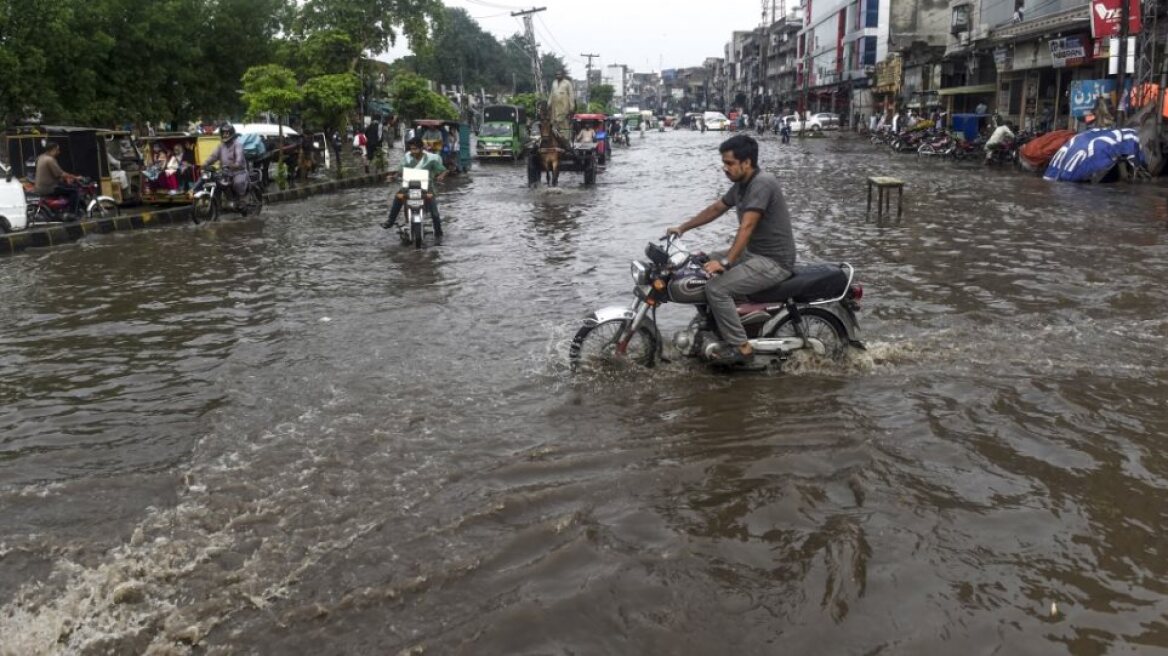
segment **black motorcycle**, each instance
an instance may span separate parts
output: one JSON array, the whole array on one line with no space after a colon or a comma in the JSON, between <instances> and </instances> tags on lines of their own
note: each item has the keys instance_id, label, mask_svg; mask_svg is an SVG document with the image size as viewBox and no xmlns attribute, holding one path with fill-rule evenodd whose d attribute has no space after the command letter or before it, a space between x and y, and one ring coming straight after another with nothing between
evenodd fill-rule
<instances>
[{"instance_id":1,"label":"black motorcycle","mask_svg":"<svg viewBox=\"0 0 1168 656\"><path fill-rule=\"evenodd\" d=\"M657 308L668 302L690 304L698 311L687 327L674 335L672 342L681 355L712 361L724 344L706 302L705 287L710 278L702 267L710 258L703 253L689 253L676 236L669 236L664 248L652 242L645 247L646 261L633 261L630 266L635 299L631 306L609 306L588 314L572 341L568 359L573 370L593 362L623 360L650 367L663 357L663 343L655 322ZM831 359L842 358L850 348L863 349L856 316L863 293L862 286L854 283L854 269L850 264L795 265L793 276L775 286L739 301L738 311L753 350L767 365L780 364L797 351L808 351Z\"/></svg>"},{"instance_id":2,"label":"black motorcycle","mask_svg":"<svg viewBox=\"0 0 1168 656\"><path fill-rule=\"evenodd\" d=\"M222 170L216 171L204 170L194 189L192 211L194 223L205 221L216 221L223 211L236 211L242 216L258 215L262 211L263 197L260 172L253 170L248 170L248 183L242 198L236 198L233 186L234 173Z\"/></svg>"}]
</instances>

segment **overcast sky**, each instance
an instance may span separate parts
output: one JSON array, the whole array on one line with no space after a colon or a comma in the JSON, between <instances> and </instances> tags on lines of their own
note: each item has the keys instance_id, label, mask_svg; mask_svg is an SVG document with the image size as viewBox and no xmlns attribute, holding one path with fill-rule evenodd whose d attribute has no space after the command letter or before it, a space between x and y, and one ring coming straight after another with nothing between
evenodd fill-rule
<instances>
[{"instance_id":1,"label":"overcast sky","mask_svg":"<svg viewBox=\"0 0 1168 656\"><path fill-rule=\"evenodd\" d=\"M567 60L574 79L583 79L586 61L580 53L600 54L593 62L593 67L625 64L640 72L700 65L706 57L720 57L732 31L752 29L761 23L762 0L678 0L669 4L658 0L638 2L627 0L549 0L523 5L494 0L443 0L446 6L464 8L486 30L501 39L523 30L521 18L509 16L511 11L541 7L547 9L532 16L540 52L552 52ZM406 45L400 42L389 58L409 54ZM786 0L786 7L794 6L798 0ZM776 0L775 6L781 8L785 4Z\"/></svg>"}]
</instances>

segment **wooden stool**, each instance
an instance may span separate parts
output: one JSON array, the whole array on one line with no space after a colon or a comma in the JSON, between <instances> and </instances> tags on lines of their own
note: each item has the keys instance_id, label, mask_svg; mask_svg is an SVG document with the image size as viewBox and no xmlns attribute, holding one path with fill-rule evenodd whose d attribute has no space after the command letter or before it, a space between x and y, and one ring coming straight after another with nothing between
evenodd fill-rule
<instances>
[{"instance_id":1,"label":"wooden stool","mask_svg":"<svg viewBox=\"0 0 1168 656\"><path fill-rule=\"evenodd\" d=\"M878 213L878 221L882 216L885 210L890 210L891 189L896 188L898 192L898 203L897 218L902 217L902 205L904 182L898 179L889 177L868 177L867 182L867 211L870 215L872 200L872 190L874 185L878 191L877 207ZM889 190L886 197L885 189Z\"/></svg>"}]
</instances>

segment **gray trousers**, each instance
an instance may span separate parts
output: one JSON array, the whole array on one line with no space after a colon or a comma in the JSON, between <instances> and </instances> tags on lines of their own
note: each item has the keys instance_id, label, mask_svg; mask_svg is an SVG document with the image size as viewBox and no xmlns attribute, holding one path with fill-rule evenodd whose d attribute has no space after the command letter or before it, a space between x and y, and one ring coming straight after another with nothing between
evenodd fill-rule
<instances>
[{"instance_id":1,"label":"gray trousers","mask_svg":"<svg viewBox=\"0 0 1168 656\"><path fill-rule=\"evenodd\" d=\"M746 343L748 339L736 309L736 299L772 287L790 277L793 274L771 258L744 253L741 259L727 271L712 278L705 288L707 302L721 336L729 344L736 346ZM716 260L726 256L724 252L711 254L711 259Z\"/></svg>"}]
</instances>

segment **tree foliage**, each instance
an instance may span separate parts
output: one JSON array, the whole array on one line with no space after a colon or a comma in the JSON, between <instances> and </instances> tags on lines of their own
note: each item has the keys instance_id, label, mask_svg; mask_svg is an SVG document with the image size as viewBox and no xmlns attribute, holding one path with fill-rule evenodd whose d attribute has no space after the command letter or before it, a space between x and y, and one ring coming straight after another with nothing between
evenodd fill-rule
<instances>
[{"instance_id":1,"label":"tree foliage","mask_svg":"<svg viewBox=\"0 0 1168 656\"><path fill-rule=\"evenodd\" d=\"M323 75L311 78L303 84L303 119L307 124L321 127L327 130L344 128L347 112L353 107L355 98L360 90L360 81L354 73L341 73L330 75Z\"/></svg>"},{"instance_id":2,"label":"tree foliage","mask_svg":"<svg viewBox=\"0 0 1168 656\"><path fill-rule=\"evenodd\" d=\"M448 99L430 89L427 80L415 74L409 73L399 73L393 80L390 90L392 102L397 113L406 119L434 118L438 119L455 120L459 118L458 111Z\"/></svg>"},{"instance_id":3,"label":"tree foliage","mask_svg":"<svg viewBox=\"0 0 1168 656\"><path fill-rule=\"evenodd\" d=\"M150 0L0 0L0 126L27 120L106 127L150 121L185 130L188 121L230 119L267 110L285 116L300 113L306 121L321 127L338 125L349 111L382 95L381 89L392 77L372 59L404 36L415 53L399 67L443 85L461 85L494 93L547 93L533 84L527 40L519 33L501 42L482 29L465 10L444 8L439 0ZM437 93L423 93L408 77L396 90L416 115L453 116L455 109ZM550 52L540 58L548 81L564 62ZM276 75L273 65L291 72Z\"/></svg>"},{"instance_id":4,"label":"tree foliage","mask_svg":"<svg viewBox=\"0 0 1168 656\"><path fill-rule=\"evenodd\" d=\"M297 83L294 72L284 67L272 64L249 68L242 77L242 96L247 105L246 115L251 119L263 113L271 113L281 117L286 117L303 97L303 93Z\"/></svg>"},{"instance_id":5,"label":"tree foliage","mask_svg":"<svg viewBox=\"0 0 1168 656\"><path fill-rule=\"evenodd\" d=\"M604 84L589 87L588 96L590 103L597 103L603 107L609 107L615 95L615 89L612 85Z\"/></svg>"}]
</instances>

